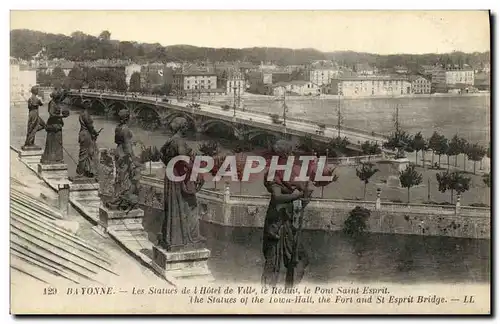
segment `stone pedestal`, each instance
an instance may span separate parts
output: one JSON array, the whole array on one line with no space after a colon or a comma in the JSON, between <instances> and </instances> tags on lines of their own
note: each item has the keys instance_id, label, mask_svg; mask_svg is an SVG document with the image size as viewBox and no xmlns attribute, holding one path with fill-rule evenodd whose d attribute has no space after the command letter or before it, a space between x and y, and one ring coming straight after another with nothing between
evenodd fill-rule
<instances>
[{"instance_id":1,"label":"stone pedestal","mask_svg":"<svg viewBox=\"0 0 500 324\"><path fill-rule=\"evenodd\" d=\"M173 279L176 281L187 280L191 281L196 280L200 280L204 282L215 281L209 269L207 263L210 256L210 250L205 248L189 250L183 250L172 252L167 251L161 247L157 246L153 246L153 258L152 265L156 272L167 279Z\"/></svg>"},{"instance_id":2,"label":"stone pedestal","mask_svg":"<svg viewBox=\"0 0 500 324\"><path fill-rule=\"evenodd\" d=\"M67 164L45 164L39 163L38 166L38 173L41 177L45 177L53 179L59 178L62 182L63 180L67 181L68 179L68 169Z\"/></svg>"},{"instance_id":3,"label":"stone pedestal","mask_svg":"<svg viewBox=\"0 0 500 324\"><path fill-rule=\"evenodd\" d=\"M143 209L133 209L129 211L115 210L111 210L103 206L99 206L99 218L97 228L94 229L98 232L102 234L108 232L108 230L122 231L126 231L130 232L133 236L147 236L147 234L144 230L142 223L143 223L144 213Z\"/></svg>"},{"instance_id":4,"label":"stone pedestal","mask_svg":"<svg viewBox=\"0 0 500 324\"><path fill-rule=\"evenodd\" d=\"M21 147L21 150L24 151L38 151L42 150L43 152L42 148L36 145L25 145Z\"/></svg>"},{"instance_id":5,"label":"stone pedestal","mask_svg":"<svg viewBox=\"0 0 500 324\"><path fill-rule=\"evenodd\" d=\"M59 184L58 187L58 198L59 208L61 212L61 213L65 218L68 214L69 206L69 201L70 189L69 184Z\"/></svg>"},{"instance_id":6,"label":"stone pedestal","mask_svg":"<svg viewBox=\"0 0 500 324\"><path fill-rule=\"evenodd\" d=\"M388 187L401 187L399 176L399 172L404 171L409 164L409 160L406 158L399 158L401 159L382 160L377 162L377 167L382 177L386 177L386 182Z\"/></svg>"},{"instance_id":7,"label":"stone pedestal","mask_svg":"<svg viewBox=\"0 0 500 324\"><path fill-rule=\"evenodd\" d=\"M156 177L160 175L164 175L164 166L163 162L159 161L161 162L147 162L144 164L144 168L141 172L141 174L147 176Z\"/></svg>"},{"instance_id":8,"label":"stone pedestal","mask_svg":"<svg viewBox=\"0 0 500 324\"><path fill-rule=\"evenodd\" d=\"M41 157L43 153L43 151L41 148L34 146L28 148L24 147L19 151L18 155L20 159L26 163L31 164L35 164L40 163Z\"/></svg>"},{"instance_id":9,"label":"stone pedestal","mask_svg":"<svg viewBox=\"0 0 500 324\"><path fill-rule=\"evenodd\" d=\"M74 178L69 180L73 181L70 185L70 198L83 199L99 199L99 183L94 179L82 179Z\"/></svg>"}]
</instances>

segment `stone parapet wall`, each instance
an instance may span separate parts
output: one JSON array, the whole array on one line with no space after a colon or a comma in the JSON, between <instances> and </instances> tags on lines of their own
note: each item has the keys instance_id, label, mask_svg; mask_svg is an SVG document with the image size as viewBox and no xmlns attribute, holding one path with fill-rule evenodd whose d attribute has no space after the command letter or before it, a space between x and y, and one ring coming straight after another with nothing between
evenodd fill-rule
<instances>
[{"instance_id":1,"label":"stone parapet wall","mask_svg":"<svg viewBox=\"0 0 500 324\"><path fill-rule=\"evenodd\" d=\"M380 202L377 207L377 201L362 201L313 198L304 212L304 228L312 230L341 231L351 210L358 206L368 209L372 212L367 223L368 231L376 233L423 235L490 239L490 225L491 213L490 209L466 206L450 206ZM202 220L224 226L239 227L263 227L265 216L269 202L269 196L232 195L227 187L224 191L218 191L202 189L198 194L199 212ZM157 209L163 209L163 179L143 176L141 180L140 204ZM106 195L111 194L113 177L111 169L101 164L100 181L100 193Z\"/></svg>"}]
</instances>

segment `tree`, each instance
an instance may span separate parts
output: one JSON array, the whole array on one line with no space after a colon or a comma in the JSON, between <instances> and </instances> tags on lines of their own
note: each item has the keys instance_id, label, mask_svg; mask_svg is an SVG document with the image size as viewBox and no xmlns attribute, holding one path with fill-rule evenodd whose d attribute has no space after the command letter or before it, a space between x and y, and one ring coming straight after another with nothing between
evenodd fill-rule
<instances>
[{"instance_id":1,"label":"tree","mask_svg":"<svg viewBox=\"0 0 500 324\"><path fill-rule=\"evenodd\" d=\"M38 84L42 86L51 86L52 84L52 77L50 73L46 73L42 71L38 70L37 69L36 75L36 79Z\"/></svg>"},{"instance_id":2,"label":"tree","mask_svg":"<svg viewBox=\"0 0 500 324\"><path fill-rule=\"evenodd\" d=\"M137 56L130 58L134 61L145 60L152 62L161 60L155 55L166 55L165 60L170 61L178 61L180 57L186 62L204 61L209 60L213 62L222 61L248 61L257 65L262 61L273 61L288 65L308 64L315 60L325 60L329 54L310 49L302 49L270 48L257 47L240 49L222 48L211 48L177 45L164 47L165 51L160 50L162 44L132 43L134 51L127 51L132 48L128 42L112 42L109 30L95 36L82 33L75 33L73 37L60 34L52 34L23 29L10 30L10 55L17 58L30 59L40 51L41 44L45 45L48 59L59 58L75 61L93 61L105 58L129 59L132 54ZM334 53L332 58L339 62L343 66L352 66L359 62L367 62L381 68L388 68L398 65L405 65L411 68L412 64L427 65L435 65L438 60L443 66L450 55L457 61L458 55L462 55L462 59L466 61L468 57L472 65L481 65L490 61L490 53L487 51L482 53L458 54L454 53L449 55L435 54L411 55L380 55L348 52L340 53ZM113 51L107 52L108 48Z\"/></svg>"},{"instance_id":3,"label":"tree","mask_svg":"<svg viewBox=\"0 0 500 324\"><path fill-rule=\"evenodd\" d=\"M489 187L491 187L491 174L489 173L483 175L483 182Z\"/></svg>"},{"instance_id":4,"label":"tree","mask_svg":"<svg viewBox=\"0 0 500 324\"><path fill-rule=\"evenodd\" d=\"M236 167L237 177L239 181L239 192L241 195L242 191L242 181L244 173L245 165L246 165L246 161L245 159L237 158L236 163Z\"/></svg>"},{"instance_id":5,"label":"tree","mask_svg":"<svg viewBox=\"0 0 500 324\"><path fill-rule=\"evenodd\" d=\"M461 152L461 147L460 138L457 136L459 135L454 135L450 142L449 143L449 147L447 152L446 153L448 157L448 170L449 168L449 156L455 156L455 167L457 166L457 162L458 154L462 153Z\"/></svg>"},{"instance_id":6,"label":"tree","mask_svg":"<svg viewBox=\"0 0 500 324\"><path fill-rule=\"evenodd\" d=\"M364 183L363 198L367 197L366 196L366 187L369 182L369 180L375 173L379 171L378 169L374 168L374 164L369 162L362 162L360 166L356 170L356 174L359 179Z\"/></svg>"},{"instance_id":7,"label":"tree","mask_svg":"<svg viewBox=\"0 0 500 324\"><path fill-rule=\"evenodd\" d=\"M321 187L321 198L325 197L324 196L324 188L328 185L333 182L336 182L338 179L338 177L335 173L334 175L335 168L325 168L322 173L323 176L329 176L327 177L333 176L332 180L330 181L315 181L313 183L315 187ZM314 180L315 174L312 176L314 176L313 179Z\"/></svg>"},{"instance_id":8,"label":"tree","mask_svg":"<svg viewBox=\"0 0 500 324\"><path fill-rule=\"evenodd\" d=\"M314 141L313 141L311 136L310 135L306 135L306 136L301 137L300 136L299 141L296 146L296 149L301 152L306 153L312 153L314 144Z\"/></svg>"},{"instance_id":9,"label":"tree","mask_svg":"<svg viewBox=\"0 0 500 324\"><path fill-rule=\"evenodd\" d=\"M461 138L460 137L459 142L460 153L463 154L464 158L464 162L463 169L465 172L466 168L467 155L469 145L467 140L463 138Z\"/></svg>"},{"instance_id":10,"label":"tree","mask_svg":"<svg viewBox=\"0 0 500 324\"><path fill-rule=\"evenodd\" d=\"M439 145L436 150L436 152L438 155L438 165L440 168L440 159L441 155L447 154L449 147L448 141L445 136L441 136L440 140ZM449 155L448 157L448 170L449 168Z\"/></svg>"},{"instance_id":11,"label":"tree","mask_svg":"<svg viewBox=\"0 0 500 324\"><path fill-rule=\"evenodd\" d=\"M430 138L429 137L428 145L429 147L432 151L431 165L434 165L434 154L439 146L440 144L440 137L441 137L437 131L434 131L434 132Z\"/></svg>"},{"instance_id":12,"label":"tree","mask_svg":"<svg viewBox=\"0 0 500 324\"><path fill-rule=\"evenodd\" d=\"M214 177L216 176L226 157L224 156L217 156L213 159L214 161L214 165L210 171L210 174ZM218 182L214 181L214 189L217 189L217 183Z\"/></svg>"},{"instance_id":13,"label":"tree","mask_svg":"<svg viewBox=\"0 0 500 324\"><path fill-rule=\"evenodd\" d=\"M423 136L421 132L418 132L413 138L412 142L411 143L413 149L416 153L415 154L415 162L417 166L418 164L418 152L422 150L422 154L423 166L425 166L425 152L428 148L428 144L426 140Z\"/></svg>"},{"instance_id":14,"label":"tree","mask_svg":"<svg viewBox=\"0 0 500 324\"><path fill-rule=\"evenodd\" d=\"M374 155L383 153L382 152L382 150L378 144L379 143L373 143L372 141L372 144L370 148L369 155Z\"/></svg>"},{"instance_id":15,"label":"tree","mask_svg":"<svg viewBox=\"0 0 500 324\"><path fill-rule=\"evenodd\" d=\"M83 85L85 77L83 70L77 66L74 66L70 71L67 78L69 87L71 89L81 89Z\"/></svg>"},{"instance_id":16,"label":"tree","mask_svg":"<svg viewBox=\"0 0 500 324\"><path fill-rule=\"evenodd\" d=\"M446 172L438 173L436 174L436 178L438 182L439 187L438 188L439 191L444 193L445 191L450 190L451 194L451 203L453 203L453 194L456 190L457 193L462 193L470 189L470 183L471 179L464 176L462 172L456 171L451 172L447 171Z\"/></svg>"},{"instance_id":17,"label":"tree","mask_svg":"<svg viewBox=\"0 0 500 324\"><path fill-rule=\"evenodd\" d=\"M410 189L414 186L416 186L422 183L422 174L416 171L415 169L415 165L411 164L410 163L405 170L399 172L399 179L402 187L407 188L408 199L408 203L410 203Z\"/></svg>"},{"instance_id":18,"label":"tree","mask_svg":"<svg viewBox=\"0 0 500 324\"><path fill-rule=\"evenodd\" d=\"M130 80L129 89L130 92L140 92L141 90L141 77L139 72L134 72L131 76Z\"/></svg>"},{"instance_id":19,"label":"tree","mask_svg":"<svg viewBox=\"0 0 500 324\"><path fill-rule=\"evenodd\" d=\"M438 163L439 168L440 166L440 157L441 155L446 153L448 149L448 145L447 140L443 135L441 135L435 131L429 140L429 147L432 151L433 152L432 159L432 165L434 165L434 154L438 154L439 158Z\"/></svg>"},{"instance_id":20,"label":"tree","mask_svg":"<svg viewBox=\"0 0 500 324\"><path fill-rule=\"evenodd\" d=\"M470 160L474 161L474 170L473 172L475 175L476 171L476 162L482 160L486 154L486 150L482 146L477 143L476 143L472 145L469 145L467 151L467 155Z\"/></svg>"},{"instance_id":21,"label":"tree","mask_svg":"<svg viewBox=\"0 0 500 324\"><path fill-rule=\"evenodd\" d=\"M214 165L210 171L210 173L214 178L217 174L218 171L219 173L220 168L224 162L224 160L227 158L224 156L214 156ZM214 181L214 189L217 190L217 181Z\"/></svg>"},{"instance_id":22,"label":"tree","mask_svg":"<svg viewBox=\"0 0 500 324\"><path fill-rule=\"evenodd\" d=\"M281 119L280 121L280 116L277 114L271 114L270 116L272 120L273 124L282 124Z\"/></svg>"},{"instance_id":23,"label":"tree","mask_svg":"<svg viewBox=\"0 0 500 324\"><path fill-rule=\"evenodd\" d=\"M212 157L216 156L219 152L219 146L217 142L215 141L208 141L210 142L206 142L199 145L199 150L203 155Z\"/></svg>"},{"instance_id":24,"label":"tree","mask_svg":"<svg viewBox=\"0 0 500 324\"><path fill-rule=\"evenodd\" d=\"M360 146L364 155L368 155L368 159L370 160L371 155L380 154L381 152L381 150L378 144L374 142L366 141Z\"/></svg>"},{"instance_id":25,"label":"tree","mask_svg":"<svg viewBox=\"0 0 500 324\"><path fill-rule=\"evenodd\" d=\"M404 152L411 150L411 145L412 139L410 135L406 132L402 130L398 129L390 135L389 139L383 144L383 147L392 150L396 150L396 158L400 158L405 157Z\"/></svg>"},{"instance_id":26,"label":"tree","mask_svg":"<svg viewBox=\"0 0 500 324\"><path fill-rule=\"evenodd\" d=\"M107 30L105 30L101 32L98 38L100 39L98 40L105 41L109 41L111 37L111 33Z\"/></svg>"},{"instance_id":27,"label":"tree","mask_svg":"<svg viewBox=\"0 0 500 324\"><path fill-rule=\"evenodd\" d=\"M364 141L366 142L362 143L361 148L363 154L365 155L369 155L370 150L371 146L371 143L368 141Z\"/></svg>"},{"instance_id":28,"label":"tree","mask_svg":"<svg viewBox=\"0 0 500 324\"><path fill-rule=\"evenodd\" d=\"M54 68L52 72L52 82L51 82L53 87L61 87L63 83L66 78L66 76L64 72L61 67L58 66Z\"/></svg>"},{"instance_id":29,"label":"tree","mask_svg":"<svg viewBox=\"0 0 500 324\"><path fill-rule=\"evenodd\" d=\"M370 210L359 206L350 211L348 218L344 221L343 233L352 237L357 237L366 231L367 226L366 222L368 221L370 214Z\"/></svg>"},{"instance_id":30,"label":"tree","mask_svg":"<svg viewBox=\"0 0 500 324\"><path fill-rule=\"evenodd\" d=\"M347 137L335 137L328 143L327 148L336 155L338 155L341 153L345 152L349 143Z\"/></svg>"}]
</instances>

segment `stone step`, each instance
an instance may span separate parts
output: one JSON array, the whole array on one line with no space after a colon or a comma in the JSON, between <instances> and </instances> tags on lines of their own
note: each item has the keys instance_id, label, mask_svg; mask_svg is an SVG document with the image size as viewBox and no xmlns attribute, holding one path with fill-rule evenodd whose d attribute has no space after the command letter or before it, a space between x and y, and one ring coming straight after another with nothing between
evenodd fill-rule
<instances>
[{"instance_id":1,"label":"stone step","mask_svg":"<svg viewBox=\"0 0 500 324\"><path fill-rule=\"evenodd\" d=\"M98 209L99 209L100 205L101 205L101 201L100 198L96 198L98 199L91 199L93 200L88 199L86 200L86 204L84 205L89 206L90 206L94 208L94 207Z\"/></svg>"},{"instance_id":2,"label":"stone step","mask_svg":"<svg viewBox=\"0 0 500 324\"><path fill-rule=\"evenodd\" d=\"M23 240L20 244L24 246L30 251L37 250L51 251L58 254L60 258L70 261L70 262L78 265L81 270L89 273L98 271L98 269L107 269L106 264L99 258L89 255L83 255L80 250L68 245L61 245L59 241L48 235L40 235L40 233L25 227L20 227L15 224L11 223L10 229L11 231L11 235L15 235Z\"/></svg>"},{"instance_id":3,"label":"stone step","mask_svg":"<svg viewBox=\"0 0 500 324\"><path fill-rule=\"evenodd\" d=\"M117 231L126 231L130 232L135 231L142 231L146 233L144 229L142 224L138 223L126 224L121 223L123 224L110 225L109 228L114 230Z\"/></svg>"},{"instance_id":4,"label":"stone step","mask_svg":"<svg viewBox=\"0 0 500 324\"><path fill-rule=\"evenodd\" d=\"M88 206L84 206L85 212L96 216L97 218L99 215L99 208L97 207Z\"/></svg>"},{"instance_id":5,"label":"stone step","mask_svg":"<svg viewBox=\"0 0 500 324\"><path fill-rule=\"evenodd\" d=\"M61 219L63 218L60 212L54 208L50 208L46 205L39 201L33 200L26 197L18 197L11 195L11 199L17 203L19 207L25 210L38 211L36 212L50 219Z\"/></svg>"},{"instance_id":6,"label":"stone step","mask_svg":"<svg viewBox=\"0 0 500 324\"><path fill-rule=\"evenodd\" d=\"M33 216L33 214L30 210L29 212L17 210L15 205L11 205L11 218L21 219L32 224L51 232L53 236L61 236L66 238L72 241L76 244L89 251L93 251L94 253L104 255L102 251L75 235L56 225L59 220L45 220L45 219Z\"/></svg>"}]
</instances>

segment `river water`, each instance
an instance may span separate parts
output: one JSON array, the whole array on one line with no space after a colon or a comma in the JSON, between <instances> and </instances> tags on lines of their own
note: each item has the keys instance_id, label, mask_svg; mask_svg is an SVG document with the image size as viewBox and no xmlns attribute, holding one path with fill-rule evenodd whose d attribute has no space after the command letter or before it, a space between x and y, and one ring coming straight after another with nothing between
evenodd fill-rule
<instances>
[{"instance_id":1,"label":"river water","mask_svg":"<svg viewBox=\"0 0 500 324\"><path fill-rule=\"evenodd\" d=\"M457 283L462 282L490 282L490 240L457 239L453 238L370 234L355 242L339 233L329 233L321 231L305 231L304 242L310 254L311 263L304 280L314 282L333 282L337 280L404 283L427 282ZM218 281L244 282L259 282L263 263L261 251L262 230L256 229L223 227L211 224L202 223L202 232L207 238L207 243L212 255L208 264ZM70 175L74 175L78 153L78 115L74 111L65 121L64 134L65 160L68 165ZM24 141L27 117L27 108L23 106L11 107L11 144L20 148ZM95 117L95 127L103 129L98 141L100 147L113 147L115 121ZM151 132L134 127L134 136L148 145L162 146L167 136L159 131ZM152 231L158 227L161 211L147 211L149 226ZM45 132L40 131L35 143L43 148L45 139ZM341 188L351 185L347 182L332 186L331 191L338 194ZM42 108L40 114L42 118L47 119L47 110ZM357 188L362 191L360 184L352 184Z\"/></svg>"},{"instance_id":2,"label":"river water","mask_svg":"<svg viewBox=\"0 0 500 324\"><path fill-rule=\"evenodd\" d=\"M428 237L412 235L366 234L361 238L354 240L340 232L309 231L304 231L303 240L310 259L310 265L303 280L313 283L330 283L338 281L402 283L406 284L425 283L484 283L490 281L490 241L439 237ZM217 281L231 283L255 283L260 281L264 260L261 250L262 240L262 229L227 227L201 222L201 232L206 238L211 254L209 261L209 267ZM157 231L159 227L162 211L145 208L147 217L145 226L152 232ZM283 273L281 280L285 279Z\"/></svg>"},{"instance_id":3,"label":"river water","mask_svg":"<svg viewBox=\"0 0 500 324\"><path fill-rule=\"evenodd\" d=\"M388 98L351 99L341 100L340 105L344 120L346 126L387 134L393 129L393 115L396 107L399 107L399 118L402 128L413 134L420 131L427 137L431 136L433 131L437 131L449 138L456 134L472 142L479 142L486 147L490 141L490 94L485 94L471 96L436 96ZM307 99L303 97L299 98L289 97L286 102L289 116L307 119L323 123L337 124L337 108L340 102L336 99L328 98L323 99L313 98ZM269 113L275 113L282 114L282 102L271 99L247 97L243 99L244 106L249 109ZM232 105L232 98L219 101Z\"/></svg>"}]
</instances>

